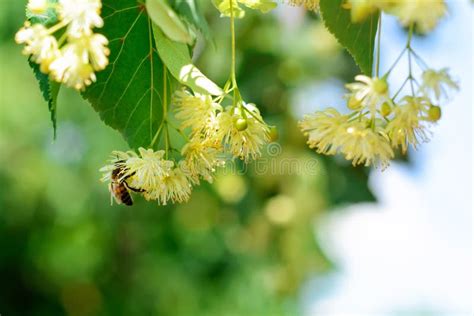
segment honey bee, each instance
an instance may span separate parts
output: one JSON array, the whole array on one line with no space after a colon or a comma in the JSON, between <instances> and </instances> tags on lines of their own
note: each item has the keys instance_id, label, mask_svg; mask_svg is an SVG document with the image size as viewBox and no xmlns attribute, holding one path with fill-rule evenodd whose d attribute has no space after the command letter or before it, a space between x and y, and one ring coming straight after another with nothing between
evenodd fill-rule
<instances>
[{"instance_id":1,"label":"honey bee","mask_svg":"<svg viewBox=\"0 0 474 316\"><path fill-rule=\"evenodd\" d=\"M143 192L143 190L138 189L130 187L126 181L130 177L134 174L129 175L125 178L122 176L124 172L124 168L118 164L122 161L117 161L116 168L112 170L111 177L111 181L109 185L109 190L112 196L118 204L123 204L129 206L133 206L133 200L130 192Z\"/></svg>"}]
</instances>

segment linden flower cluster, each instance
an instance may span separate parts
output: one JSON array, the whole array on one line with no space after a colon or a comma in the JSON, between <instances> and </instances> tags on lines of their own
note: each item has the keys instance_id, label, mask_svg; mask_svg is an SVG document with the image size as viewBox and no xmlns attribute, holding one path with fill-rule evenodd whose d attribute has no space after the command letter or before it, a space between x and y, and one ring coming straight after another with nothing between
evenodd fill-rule
<instances>
[{"instance_id":1,"label":"linden flower cluster","mask_svg":"<svg viewBox=\"0 0 474 316\"><path fill-rule=\"evenodd\" d=\"M387 167L394 156L394 149L400 149L405 154L410 144L416 149L418 143L428 141L429 127L441 118L441 110L438 105L442 98L447 96L447 90L458 88L445 69L438 71L428 69L423 72L421 85L415 93L405 96L395 103L395 96L390 97L389 86L385 78L372 78L362 75L355 76L356 82L346 85L350 92L347 96L347 107L353 111L349 114L342 114L335 109L331 108L306 116L299 124L301 129L308 137L308 144L318 152L326 155L343 154L347 160L351 160L353 165L358 165Z\"/></svg>"},{"instance_id":2,"label":"linden flower cluster","mask_svg":"<svg viewBox=\"0 0 474 316\"><path fill-rule=\"evenodd\" d=\"M59 22L53 26L48 27L40 23L33 24L29 21L25 22L24 27L17 32L15 39L18 44L24 44L23 54L30 56L31 60L38 64L42 72L50 75L53 80L64 84L77 90L82 90L96 80L95 72L102 70L107 66L109 53L107 37L92 32L93 28L104 26L100 16L101 0L60 0L56 2L45 0L30 0L27 6L28 11L36 18L41 18L50 10L54 10ZM58 40L56 36L58 32L60 36Z\"/></svg>"},{"instance_id":3,"label":"linden flower cluster","mask_svg":"<svg viewBox=\"0 0 474 316\"><path fill-rule=\"evenodd\" d=\"M212 183L216 169L226 164L224 158L230 156L248 162L259 157L263 146L270 141L272 135L276 139L276 129L268 126L263 120L257 107L253 104L243 101L237 84L235 72L235 43L234 20L238 15L239 3L251 8L266 11L274 7L275 3L271 0L221 0L213 2L223 15L230 14L232 56L230 76L221 93L215 97L190 91L185 88L174 91L171 102L174 112L168 112L167 98L163 99L163 119L150 145L152 147L160 136L164 142L164 150L155 151L151 149L139 148L139 153L131 152L114 152L110 164L100 170L105 173L101 181L110 182L110 191L119 203L122 203L121 196L123 192L135 191L148 200L156 200L161 205L184 202L189 199L193 185L199 185L201 180ZM170 145L170 129L179 133L187 141L179 152ZM123 204L130 205L131 199L127 194ZM180 153L169 159L174 150ZM175 119L180 122L177 127L172 123Z\"/></svg>"},{"instance_id":4,"label":"linden flower cluster","mask_svg":"<svg viewBox=\"0 0 474 316\"><path fill-rule=\"evenodd\" d=\"M415 24L420 32L426 33L434 29L438 22L447 12L447 8L444 0L346 0L345 7L351 10L352 22L362 22L369 16L379 10L381 10L388 14L394 15L398 17L401 24L405 26L409 26Z\"/></svg>"},{"instance_id":5,"label":"linden flower cluster","mask_svg":"<svg viewBox=\"0 0 474 316\"><path fill-rule=\"evenodd\" d=\"M247 162L260 156L262 146L269 142L270 138L270 128L263 120L258 109L254 104L241 101L235 105L224 107L209 96L197 94L192 94L184 89L175 93L173 103L176 108L176 118L182 120L181 129L191 127L191 138L187 146L195 147L200 146L211 148L215 152L226 152ZM189 149L183 153L186 154Z\"/></svg>"},{"instance_id":6,"label":"linden flower cluster","mask_svg":"<svg viewBox=\"0 0 474 316\"><path fill-rule=\"evenodd\" d=\"M175 92L172 103L175 109L175 118L180 121L180 126L176 129L181 132L186 129L190 130L189 138L181 151L181 160L177 162L167 159L166 151L140 148L138 154L132 151L126 152L114 151L109 165L100 170L105 173L101 181L108 182L115 181L126 184L127 188L141 194L147 200L156 200L160 205L165 205L169 202L180 203L188 200L192 191L192 185L199 185L202 179L212 183L216 169L225 165L224 155L229 154L247 162L260 156L262 147L270 140L270 128L264 123L260 114L255 105L242 103L235 107L231 106L224 109L221 104L208 95L194 94L184 89ZM113 179L114 170L120 170L118 179Z\"/></svg>"},{"instance_id":7,"label":"linden flower cluster","mask_svg":"<svg viewBox=\"0 0 474 316\"><path fill-rule=\"evenodd\" d=\"M114 151L110 164L100 169L104 174L101 180L105 182L111 182L124 183L126 188L142 194L146 200L157 200L159 204L166 205L168 201L177 202L183 202L188 200L191 194L192 189L188 179L184 172L181 164L176 165L174 161L164 159L165 151L161 150L157 151L150 149L138 148L138 154L132 151L123 152L119 151ZM115 170L119 170L116 180L112 177ZM116 193L110 192L114 195Z\"/></svg>"}]
</instances>

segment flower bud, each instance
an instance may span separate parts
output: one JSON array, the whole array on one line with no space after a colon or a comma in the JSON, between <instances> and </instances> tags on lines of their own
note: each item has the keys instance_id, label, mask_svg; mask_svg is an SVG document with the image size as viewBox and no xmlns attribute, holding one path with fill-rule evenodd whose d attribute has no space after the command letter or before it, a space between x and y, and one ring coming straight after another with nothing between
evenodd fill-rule
<instances>
[{"instance_id":1,"label":"flower bud","mask_svg":"<svg viewBox=\"0 0 474 316\"><path fill-rule=\"evenodd\" d=\"M234 125L237 130L239 131L243 131L247 129L248 125L248 124L247 120L241 117L237 117L234 121Z\"/></svg>"},{"instance_id":2,"label":"flower bud","mask_svg":"<svg viewBox=\"0 0 474 316\"><path fill-rule=\"evenodd\" d=\"M433 122L434 122L438 121L441 117L441 109L439 106L435 106L431 105L428 111L428 119Z\"/></svg>"},{"instance_id":3,"label":"flower bud","mask_svg":"<svg viewBox=\"0 0 474 316\"><path fill-rule=\"evenodd\" d=\"M392 110L390 105L386 102L385 102L381 105L380 112L383 117L386 117L391 114Z\"/></svg>"},{"instance_id":4,"label":"flower bud","mask_svg":"<svg viewBox=\"0 0 474 316\"><path fill-rule=\"evenodd\" d=\"M274 142L278 140L279 136L278 130L276 126L270 126L269 130L269 134L270 142Z\"/></svg>"},{"instance_id":5,"label":"flower bud","mask_svg":"<svg viewBox=\"0 0 474 316\"><path fill-rule=\"evenodd\" d=\"M377 78L378 79L374 79L373 84L373 90L380 94L384 94L388 92L388 85L385 79L381 79Z\"/></svg>"},{"instance_id":6,"label":"flower bud","mask_svg":"<svg viewBox=\"0 0 474 316\"><path fill-rule=\"evenodd\" d=\"M347 107L352 110L356 110L360 109L361 105L362 102L354 96L351 96L348 101L347 103Z\"/></svg>"}]
</instances>

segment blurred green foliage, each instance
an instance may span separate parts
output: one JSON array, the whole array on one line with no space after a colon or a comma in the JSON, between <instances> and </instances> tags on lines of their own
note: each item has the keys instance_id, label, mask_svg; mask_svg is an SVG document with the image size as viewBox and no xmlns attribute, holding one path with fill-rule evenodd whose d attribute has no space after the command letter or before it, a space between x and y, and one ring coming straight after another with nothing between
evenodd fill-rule
<instances>
[{"instance_id":1,"label":"blurred green foliage","mask_svg":"<svg viewBox=\"0 0 474 316\"><path fill-rule=\"evenodd\" d=\"M334 159L322 158L306 148L303 137L296 127L296 119L290 104L295 90L311 81L353 76L355 68L350 58L339 48L314 16L307 16L298 23L281 23L286 8L275 13L262 16L249 13L247 18L238 22L238 78L245 99L258 103L269 123L278 125L282 152L277 156L267 154L263 159L279 165L286 159L299 162L312 160L316 173L267 170L262 174L255 162L244 173L223 171L214 184L198 187L187 204L162 207L137 199L135 207L110 206L107 187L99 181L99 170L113 149L126 150L127 146L118 133L103 124L92 108L73 91L62 88L58 103L58 138L53 142L48 110L25 56L13 41L14 34L24 21L23 2L2 0L0 10L0 182L0 315L204 315L299 315L301 311L298 295L302 285L313 276L328 271L332 266L320 249L314 230L325 211L335 204L371 200L373 196L367 188L367 170L353 168ZM220 83L224 82L228 73L228 20L220 18L217 12L209 5L206 10L213 36L214 45L197 46L197 65L211 78Z\"/></svg>"}]
</instances>

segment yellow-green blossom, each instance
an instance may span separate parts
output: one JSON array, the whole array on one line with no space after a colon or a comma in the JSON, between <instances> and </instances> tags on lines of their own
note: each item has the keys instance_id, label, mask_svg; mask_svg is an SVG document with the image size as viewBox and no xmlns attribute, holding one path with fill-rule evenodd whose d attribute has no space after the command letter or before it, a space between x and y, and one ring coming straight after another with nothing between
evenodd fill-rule
<instances>
[{"instance_id":1,"label":"yellow-green blossom","mask_svg":"<svg viewBox=\"0 0 474 316\"><path fill-rule=\"evenodd\" d=\"M182 152L184 159L183 170L194 184L199 184L199 179L202 178L208 182L212 183L216 167L224 166L224 161L222 158L222 148L221 144L213 143L207 139L196 135L183 147Z\"/></svg>"},{"instance_id":2,"label":"yellow-green blossom","mask_svg":"<svg viewBox=\"0 0 474 316\"><path fill-rule=\"evenodd\" d=\"M323 111L319 111L311 115L306 115L303 120L299 122L299 126L302 131L308 138L307 142L310 148L314 148L319 153L330 155L336 155L339 144L339 137L344 131L345 126L348 120L348 117L339 113L335 108L329 108Z\"/></svg>"},{"instance_id":3,"label":"yellow-green blossom","mask_svg":"<svg viewBox=\"0 0 474 316\"><path fill-rule=\"evenodd\" d=\"M418 31L425 33L431 31L436 26L438 22L447 12L447 8L444 0L398 0L396 4L388 12L395 15L399 18L401 24L405 26L409 26L413 24L416 24Z\"/></svg>"},{"instance_id":4,"label":"yellow-green blossom","mask_svg":"<svg viewBox=\"0 0 474 316\"><path fill-rule=\"evenodd\" d=\"M104 173L101 180L111 182L113 170L119 170L118 174L119 178L115 181L125 182L128 187L141 194L147 200L157 200L159 204L165 205L169 202L184 202L189 198L192 189L188 179L184 172L183 164L182 160L175 168L175 162L163 159L165 152L164 150L156 151L149 149L139 148L139 154L132 151L125 152L117 151L113 151L113 157L109 164L99 170Z\"/></svg>"},{"instance_id":5,"label":"yellow-green blossom","mask_svg":"<svg viewBox=\"0 0 474 316\"><path fill-rule=\"evenodd\" d=\"M102 70L108 65L108 56L110 52L107 47L108 41L105 36L93 33L92 28L103 26L103 21L100 16L101 0L59 0L54 6L58 12L58 23L48 28L41 24L33 24L26 22L23 28L18 31L15 37L17 43L26 45L22 53L30 56L33 61L40 65L40 69L43 73L50 74L52 79L78 90L82 90L96 80L95 72ZM47 9L49 5L48 1L36 0L30 0L27 9L36 14ZM53 34L66 27L66 29L59 42Z\"/></svg>"},{"instance_id":6,"label":"yellow-green blossom","mask_svg":"<svg viewBox=\"0 0 474 316\"><path fill-rule=\"evenodd\" d=\"M94 34L73 40L62 48L58 57L51 63L50 68L51 74L54 79L78 90L82 90L96 80L95 71L104 69L108 63L108 57L109 51L106 45L108 40L103 36L99 34Z\"/></svg>"},{"instance_id":7,"label":"yellow-green blossom","mask_svg":"<svg viewBox=\"0 0 474 316\"><path fill-rule=\"evenodd\" d=\"M15 39L18 44L26 44L23 50L23 54L27 55L31 55L32 60L40 65L41 72L47 72L51 63L59 56L58 44L56 38L50 34L47 28L40 24L31 25L31 22L26 22L23 28L16 33Z\"/></svg>"},{"instance_id":8,"label":"yellow-green blossom","mask_svg":"<svg viewBox=\"0 0 474 316\"><path fill-rule=\"evenodd\" d=\"M150 149L139 148L139 155L133 152L129 152L129 157L120 164L125 171L122 178L127 178L127 183L133 188L147 192L150 192L161 186L163 178L169 174L174 164L174 162L163 159L165 153L163 150L157 151Z\"/></svg>"},{"instance_id":9,"label":"yellow-green blossom","mask_svg":"<svg viewBox=\"0 0 474 316\"><path fill-rule=\"evenodd\" d=\"M155 200L161 205L166 205L170 202L175 203L179 203L186 202L189 198L192 192L192 187L188 179L185 174L182 170L180 166L172 169L164 176L160 178L160 183L151 190L148 191L142 194L148 200Z\"/></svg>"},{"instance_id":10,"label":"yellow-green blossom","mask_svg":"<svg viewBox=\"0 0 474 316\"><path fill-rule=\"evenodd\" d=\"M459 88L457 83L452 79L448 73L448 69L445 68L438 71L431 69L424 71L422 77L423 80L420 89L425 96L429 97L433 95L439 101L442 95L446 98L449 98L448 90L458 90Z\"/></svg>"},{"instance_id":11,"label":"yellow-green blossom","mask_svg":"<svg viewBox=\"0 0 474 316\"><path fill-rule=\"evenodd\" d=\"M219 113L217 118L218 122L218 129L214 139L221 141L225 147L234 157L238 157L246 162L252 159L257 159L261 154L261 148L269 142L269 129L268 124L264 123L259 111L255 105L251 104L242 104L241 107L229 107L226 111ZM236 123L242 119L246 121L246 128L240 128Z\"/></svg>"},{"instance_id":12,"label":"yellow-green blossom","mask_svg":"<svg viewBox=\"0 0 474 316\"><path fill-rule=\"evenodd\" d=\"M96 27L101 28L103 25L103 21L100 15L102 5L100 0L59 0L59 4L58 8L60 19L68 23L69 24L67 30L69 36L74 37L81 37L84 35L88 35L92 34L92 29Z\"/></svg>"},{"instance_id":13,"label":"yellow-green blossom","mask_svg":"<svg viewBox=\"0 0 474 316\"><path fill-rule=\"evenodd\" d=\"M408 97L404 99L403 103L394 107L393 109L394 117L387 125L386 130L393 147L401 147L402 152L405 154L410 143L415 149L419 143L428 141L428 135L422 114L428 110L430 105L425 99Z\"/></svg>"},{"instance_id":14,"label":"yellow-green blossom","mask_svg":"<svg viewBox=\"0 0 474 316\"><path fill-rule=\"evenodd\" d=\"M27 10L32 13L36 15L40 15L45 13L45 12L48 8L48 0L29 0L28 4L27 5Z\"/></svg>"},{"instance_id":15,"label":"yellow-green blossom","mask_svg":"<svg viewBox=\"0 0 474 316\"><path fill-rule=\"evenodd\" d=\"M216 112L218 110L222 110L222 107L218 104L214 103L210 95L203 95L196 93L194 95L184 89L174 92L172 103L175 106L176 118L181 121L180 126L183 129L190 127L197 132L201 131L210 125L212 125L215 120Z\"/></svg>"},{"instance_id":16,"label":"yellow-green blossom","mask_svg":"<svg viewBox=\"0 0 474 316\"><path fill-rule=\"evenodd\" d=\"M352 22L356 23L363 22L367 17L376 12L379 8L378 3L379 5L380 0L348 0L344 5L344 7L351 10L351 18Z\"/></svg>"},{"instance_id":17,"label":"yellow-green blossom","mask_svg":"<svg viewBox=\"0 0 474 316\"><path fill-rule=\"evenodd\" d=\"M328 155L333 155L339 153L343 154L347 160L351 160L353 165L362 164L366 166L372 165L375 166L387 167L394 154L390 146L389 139L381 126L375 124L371 125L368 120L364 118L360 120L357 117L351 120L349 116L340 114L335 108L329 108L324 111L316 112L315 114L307 116L298 124L308 138L308 143L310 147L316 149L316 152Z\"/></svg>"},{"instance_id":18,"label":"yellow-green blossom","mask_svg":"<svg viewBox=\"0 0 474 316\"><path fill-rule=\"evenodd\" d=\"M352 92L346 96L350 99L352 98L360 102L362 106L366 107L374 115L377 109L385 102L391 103L392 102L389 96L389 88L388 84L385 79L375 77L373 78L363 75L357 75L355 78L356 82L348 84L345 86Z\"/></svg>"},{"instance_id":19,"label":"yellow-green blossom","mask_svg":"<svg viewBox=\"0 0 474 316\"><path fill-rule=\"evenodd\" d=\"M293 6L300 6L305 8L308 10L314 10L318 9L319 5L319 0L288 0L288 3Z\"/></svg>"},{"instance_id":20,"label":"yellow-green blossom","mask_svg":"<svg viewBox=\"0 0 474 316\"><path fill-rule=\"evenodd\" d=\"M394 156L393 150L390 146L389 139L382 127L376 126L370 128L368 120L356 121L346 124L344 131L339 135L337 140L340 147L340 150L347 160L352 160L353 166L361 164L367 166L372 165L376 167L379 166L383 169L387 167Z\"/></svg>"}]
</instances>

